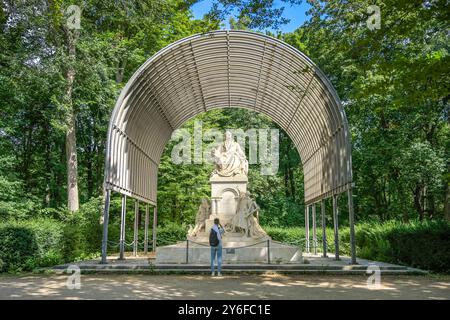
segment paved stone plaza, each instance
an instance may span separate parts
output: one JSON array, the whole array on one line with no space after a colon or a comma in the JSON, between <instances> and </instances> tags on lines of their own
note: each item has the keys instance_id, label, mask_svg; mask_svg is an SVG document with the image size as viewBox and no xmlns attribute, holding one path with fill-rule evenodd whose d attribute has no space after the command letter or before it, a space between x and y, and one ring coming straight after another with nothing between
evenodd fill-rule
<instances>
[{"instance_id":1,"label":"paved stone plaza","mask_svg":"<svg viewBox=\"0 0 450 320\"><path fill-rule=\"evenodd\" d=\"M450 299L450 276L382 276L379 289L368 289L366 276L298 275L242 275L224 276L220 278L203 275L122 275L116 274L100 275L96 274L88 275L81 275L81 289L68 289L66 285L68 275L34 275L16 276L6 275L0 276L0 299L346 299Z\"/></svg>"}]
</instances>

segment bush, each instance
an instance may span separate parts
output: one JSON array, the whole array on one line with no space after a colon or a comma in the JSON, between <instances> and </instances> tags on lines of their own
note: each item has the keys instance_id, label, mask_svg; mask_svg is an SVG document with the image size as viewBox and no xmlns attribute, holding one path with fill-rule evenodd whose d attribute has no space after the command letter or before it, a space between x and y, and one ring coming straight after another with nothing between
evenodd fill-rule
<instances>
[{"instance_id":1,"label":"bush","mask_svg":"<svg viewBox=\"0 0 450 320\"><path fill-rule=\"evenodd\" d=\"M303 244L305 237L305 228L293 228L273 227L269 227L262 227L273 240L285 243L296 244Z\"/></svg>"},{"instance_id":2,"label":"bush","mask_svg":"<svg viewBox=\"0 0 450 320\"><path fill-rule=\"evenodd\" d=\"M450 273L450 222L435 220L437 221L413 221L407 224L396 221L391 221L383 223L363 223L356 226L357 253L359 257L374 260L406 265L432 271ZM349 243L348 233L345 237L341 238L342 242ZM345 254L350 253L345 250Z\"/></svg>"},{"instance_id":3,"label":"bush","mask_svg":"<svg viewBox=\"0 0 450 320\"><path fill-rule=\"evenodd\" d=\"M95 198L84 204L76 214L61 210L57 212L49 212L49 216L58 216L58 219L45 218L17 221L8 221L0 223L0 271L23 271L39 267L50 266L100 255L102 235L102 225L98 222L102 212L102 198ZM402 264L432 271L450 273L450 223L445 221L416 221L406 224L396 221L384 222L367 222L356 225L356 240L358 257L371 260ZM274 240L304 247L305 231L302 227L290 228L267 226L263 227ZM157 228L157 246L172 244L186 239L187 225L169 222ZM350 255L350 239L348 227L339 227L340 255ZM119 219L110 219L109 237L110 241L118 243ZM332 228L326 228L329 253L334 251L334 232ZM319 252L322 246L322 230L318 228L317 233ZM127 243L131 243L133 234L132 229L127 232ZM118 253L118 246L110 245L110 252ZM143 233L141 228L138 241L143 242ZM132 228L132 224L128 223L128 228ZM149 230L150 239L153 230Z\"/></svg>"},{"instance_id":4,"label":"bush","mask_svg":"<svg viewBox=\"0 0 450 320\"><path fill-rule=\"evenodd\" d=\"M166 222L164 226L157 228L157 246L167 245L177 243L175 242L186 240L186 236L188 229L187 225L182 224L178 224L170 222Z\"/></svg>"},{"instance_id":5,"label":"bush","mask_svg":"<svg viewBox=\"0 0 450 320\"><path fill-rule=\"evenodd\" d=\"M432 270L438 272L450 273L450 223L442 221L427 221L422 223L418 222L406 225L400 224L392 228L387 235L387 239L391 246L390 253L392 253L392 262L404 264L428 270Z\"/></svg>"},{"instance_id":6,"label":"bush","mask_svg":"<svg viewBox=\"0 0 450 320\"><path fill-rule=\"evenodd\" d=\"M436 272L450 273L450 222L436 220L438 221L413 221L407 224L396 221L363 223L356 225L356 235L357 257L378 261L406 265ZM304 245L305 232L304 228L289 228L263 227L274 240L288 243ZM350 233L348 227L339 227L340 255L350 255ZM327 228L327 239L329 252L334 252L334 232L332 228ZM322 233L319 227L317 233L319 252L322 245L321 243Z\"/></svg>"},{"instance_id":7,"label":"bush","mask_svg":"<svg viewBox=\"0 0 450 320\"><path fill-rule=\"evenodd\" d=\"M61 263L64 261L62 250L62 243L64 239L63 228L63 224L50 219L40 219L35 221L7 222L0 224L0 247L1 271L14 271L31 270L35 267L53 265Z\"/></svg>"},{"instance_id":8,"label":"bush","mask_svg":"<svg viewBox=\"0 0 450 320\"><path fill-rule=\"evenodd\" d=\"M101 196L97 198L93 198L89 201L83 204L78 212L69 214L66 220L65 233L68 239L65 244L65 256L71 260L78 259L86 256L99 255L100 253L102 242L102 233L103 227L100 223L100 218L103 213L103 201Z\"/></svg>"},{"instance_id":9,"label":"bush","mask_svg":"<svg viewBox=\"0 0 450 320\"><path fill-rule=\"evenodd\" d=\"M70 213L64 210L50 212L52 216L56 215L59 219L49 218L43 218L17 221L13 220L0 223L0 271L24 271L31 270L37 267L46 267L94 256L99 255L101 246L102 228L99 222L101 210L101 198L96 198L83 205L77 213Z\"/></svg>"}]
</instances>

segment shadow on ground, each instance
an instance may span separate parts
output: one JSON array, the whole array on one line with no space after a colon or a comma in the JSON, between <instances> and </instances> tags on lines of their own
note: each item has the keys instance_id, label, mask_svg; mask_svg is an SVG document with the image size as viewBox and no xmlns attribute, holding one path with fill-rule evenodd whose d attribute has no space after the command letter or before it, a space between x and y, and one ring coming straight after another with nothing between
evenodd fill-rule
<instances>
[{"instance_id":1,"label":"shadow on ground","mask_svg":"<svg viewBox=\"0 0 450 320\"><path fill-rule=\"evenodd\" d=\"M380 288L368 288L366 276L299 275L278 275L274 274L260 275L225 276L220 278L201 275L100 275L90 274L81 276L81 289L67 289L67 275L44 275L4 276L0 277L0 299L346 299L450 299L450 276L381 276Z\"/></svg>"}]
</instances>

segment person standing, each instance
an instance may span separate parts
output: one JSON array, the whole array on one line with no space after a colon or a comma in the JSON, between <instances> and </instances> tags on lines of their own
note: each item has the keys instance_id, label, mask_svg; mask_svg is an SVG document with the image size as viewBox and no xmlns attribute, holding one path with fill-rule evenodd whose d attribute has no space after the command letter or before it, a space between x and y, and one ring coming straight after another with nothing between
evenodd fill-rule
<instances>
[{"instance_id":1,"label":"person standing","mask_svg":"<svg viewBox=\"0 0 450 320\"><path fill-rule=\"evenodd\" d=\"M219 218L214 218L214 224L211 229L210 234L209 240L211 248L211 275L213 276L215 275L214 268L214 261L217 255L217 272L218 270L217 276L221 276L222 253L222 237L224 230L220 223Z\"/></svg>"}]
</instances>

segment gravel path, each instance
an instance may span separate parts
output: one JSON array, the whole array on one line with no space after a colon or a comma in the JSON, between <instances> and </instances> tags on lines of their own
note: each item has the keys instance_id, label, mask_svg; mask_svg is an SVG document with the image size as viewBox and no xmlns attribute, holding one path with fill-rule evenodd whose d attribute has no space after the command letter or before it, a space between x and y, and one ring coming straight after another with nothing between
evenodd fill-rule
<instances>
[{"instance_id":1,"label":"gravel path","mask_svg":"<svg viewBox=\"0 0 450 320\"><path fill-rule=\"evenodd\" d=\"M347 299L450 299L450 276L382 276L379 288L368 289L366 276L298 275L258 275L224 276L220 278L213 278L203 275L117 275L81 275L81 289L68 289L66 284L68 275L39 275L34 274L20 276L4 275L0 276L0 299Z\"/></svg>"}]
</instances>

